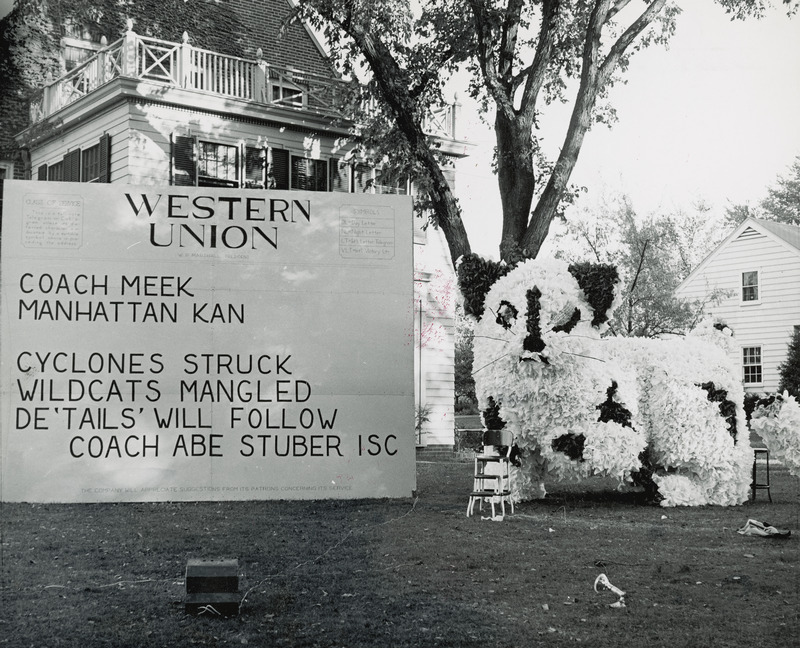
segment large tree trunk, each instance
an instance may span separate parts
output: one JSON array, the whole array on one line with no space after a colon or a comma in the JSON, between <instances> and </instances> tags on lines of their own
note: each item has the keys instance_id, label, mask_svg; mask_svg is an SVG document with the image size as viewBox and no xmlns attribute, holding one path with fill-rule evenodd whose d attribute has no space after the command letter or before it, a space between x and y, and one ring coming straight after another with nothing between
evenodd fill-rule
<instances>
[{"instance_id":1,"label":"large tree trunk","mask_svg":"<svg viewBox=\"0 0 800 648\"><path fill-rule=\"evenodd\" d=\"M521 244L528 225L536 180L534 172L531 124L527 121L516 116L512 121L502 111L498 111L495 120L495 129L497 144L497 171L503 215L502 232L500 247L500 258L510 263L517 259L522 251Z\"/></svg>"}]
</instances>

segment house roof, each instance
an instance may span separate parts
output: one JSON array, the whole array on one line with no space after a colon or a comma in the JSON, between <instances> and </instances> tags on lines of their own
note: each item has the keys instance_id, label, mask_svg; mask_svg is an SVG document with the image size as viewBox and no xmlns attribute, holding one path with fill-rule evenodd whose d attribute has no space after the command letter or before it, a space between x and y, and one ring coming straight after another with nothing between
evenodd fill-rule
<instances>
[{"instance_id":1,"label":"house roof","mask_svg":"<svg viewBox=\"0 0 800 648\"><path fill-rule=\"evenodd\" d=\"M800 250L800 227L768 220L752 218L751 219L776 236L782 239L787 243Z\"/></svg>"},{"instance_id":2,"label":"house roof","mask_svg":"<svg viewBox=\"0 0 800 648\"><path fill-rule=\"evenodd\" d=\"M709 254L692 271L681 283L676 290L678 294L700 273L723 248L743 234L747 235L747 230L754 230L763 234L792 250L796 254L800 255L800 227L763 219L748 217Z\"/></svg>"}]
</instances>

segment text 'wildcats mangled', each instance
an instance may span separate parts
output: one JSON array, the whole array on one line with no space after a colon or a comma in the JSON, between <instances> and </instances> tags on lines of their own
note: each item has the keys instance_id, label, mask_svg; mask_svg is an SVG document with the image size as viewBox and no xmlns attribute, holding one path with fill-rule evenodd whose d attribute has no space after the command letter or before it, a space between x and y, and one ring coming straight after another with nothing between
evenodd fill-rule
<instances>
[{"instance_id":1,"label":"text 'wildcats mangled'","mask_svg":"<svg viewBox=\"0 0 800 648\"><path fill-rule=\"evenodd\" d=\"M229 196L174 194L135 194L125 193L127 201L137 219L146 218L150 221L149 230L149 243L155 247L171 247L195 249L226 249L241 250L278 249L279 224L311 223L311 204L309 200L303 200L234 195Z\"/></svg>"}]
</instances>

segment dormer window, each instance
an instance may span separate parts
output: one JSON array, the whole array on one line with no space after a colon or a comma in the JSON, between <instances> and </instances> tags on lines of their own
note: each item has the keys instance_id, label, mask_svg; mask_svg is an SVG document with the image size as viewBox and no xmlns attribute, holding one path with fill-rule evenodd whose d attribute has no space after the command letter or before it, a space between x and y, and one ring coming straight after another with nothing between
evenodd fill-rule
<instances>
[{"instance_id":1,"label":"dormer window","mask_svg":"<svg viewBox=\"0 0 800 648\"><path fill-rule=\"evenodd\" d=\"M271 100L274 104L296 107L303 107L304 103L304 95L302 89L285 81L271 84Z\"/></svg>"},{"instance_id":2,"label":"dormer window","mask_svg":"<svg viewBox=\"0 0 800 648\"><path fill-rule=\"evenodd\" d=\"M742 284L741 301L745 303L752 302L757 302L760 300L759 279L759 272L757 271L742 272Z\"/></svg>"},{"instance_id":3,"label":"dormer window","mask_svg":"<svg viewBox=\"0 0 800 648\"><path fill-rule=\"evenodd\" d=\"M63 26L63 34L61 41L60 53L64 70L68 72L103 48L102 37L97 26L73 21L68 19Z\"/></svg>"}]
</instances>

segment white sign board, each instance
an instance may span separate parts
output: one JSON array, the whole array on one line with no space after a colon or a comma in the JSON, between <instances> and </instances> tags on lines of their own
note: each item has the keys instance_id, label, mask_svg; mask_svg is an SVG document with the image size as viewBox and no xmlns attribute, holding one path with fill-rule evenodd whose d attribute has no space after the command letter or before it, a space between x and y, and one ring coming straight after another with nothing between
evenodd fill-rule
<instances>
[{"instance_id":1,"label":"white sign board","mask_svg":"<svg viewBox=\"0 0 800 648\"><path fill-rule=\"evenodd\" d=\"M5 181L2 226L2 501L57 502L155 501L405 497L415 489L412 230L410 197L195 188Z\"/></svg>"}]
</instances>

